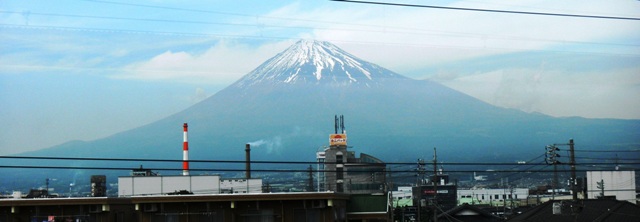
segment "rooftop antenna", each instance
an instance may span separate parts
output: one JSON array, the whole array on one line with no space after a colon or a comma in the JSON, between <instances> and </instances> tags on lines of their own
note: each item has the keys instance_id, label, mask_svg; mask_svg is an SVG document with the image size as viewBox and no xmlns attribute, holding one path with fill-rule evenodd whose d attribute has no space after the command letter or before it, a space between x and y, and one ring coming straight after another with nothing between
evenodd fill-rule
<instances>
[{"instance_id":1,"label":"rooftop antenna","mask_svg":"<svg viewBox=\"0 0 640 222\"><path fill-rule=\"evenodd\" d=\"M342 133L343 134L347 133L346 132L344 125L344 117L342 114L340 117L340 125Z\"/></svg>"},{"instance_id":2,"label":"rooftop antenna","mask_svg":"<svg viewBox=\"0 0 640 222\"><path fill-rule=\"evenodd\" d=\"M338 134L338 120L339 122L338 117L336 114L334 117L334 124L335 134Z\"/></svg>"}]
</instances>

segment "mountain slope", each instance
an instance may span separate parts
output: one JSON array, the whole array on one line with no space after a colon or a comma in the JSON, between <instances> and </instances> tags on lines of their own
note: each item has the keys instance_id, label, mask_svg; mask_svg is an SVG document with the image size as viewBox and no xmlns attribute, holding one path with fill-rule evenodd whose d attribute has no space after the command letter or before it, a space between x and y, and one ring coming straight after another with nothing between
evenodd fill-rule
<instances>
[{"instance_id":1,"label":"mountain slope","mask_svg":"<svg viewBox=\"0 0 640 222\"><path fill-rule=\"evenodd\" d=\"M233 84L205 100L181 112L156 122L94 141L70 143L38 151L22 154L32 156L96 157L123 158L170 159L180 160L182 156L182 123L189 123L189 139L191 160L244 160L244 143L255 142L260 145L252 149L252 160L277 160L314 161L316 149L328 145L328 134L333 133L333 115L344 114L350 143L353 150L374 155L385 161L413 161L417 158L431 158L433 147L438 147L439 158L452 162L512 161L526 159L543 154L545 145L565 142L572 137L580 149L622 149L640 145L640 120L626 120L567 118L557 118L496 107L434 82L411 79L357 58L327 42L301 41L269 60ZM180 168L180 162L123 162L117 166L136 168L140 165L159 168ZM222 165L207 163L193 163L193 167L215 168ZM112 165L112 163L89 162L84 165Z\"/></svg>"}]
</instances>

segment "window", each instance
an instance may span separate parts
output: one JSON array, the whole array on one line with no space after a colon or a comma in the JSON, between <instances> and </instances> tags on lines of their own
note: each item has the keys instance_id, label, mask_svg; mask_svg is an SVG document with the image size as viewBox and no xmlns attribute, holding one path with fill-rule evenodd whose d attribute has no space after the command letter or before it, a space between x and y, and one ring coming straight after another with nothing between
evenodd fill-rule
<instances>
[{"instance_id":1,"label":"window","mask_svg":"<svg viewBox=\"0 0 640 222\"><path fill-rule=\"evenodd\" d=\"M336 167L336 179L341 180L339 179L344 179L343 167L342 169L342 167L338 167L337 169Z\"/></svg>"}]
</instances>

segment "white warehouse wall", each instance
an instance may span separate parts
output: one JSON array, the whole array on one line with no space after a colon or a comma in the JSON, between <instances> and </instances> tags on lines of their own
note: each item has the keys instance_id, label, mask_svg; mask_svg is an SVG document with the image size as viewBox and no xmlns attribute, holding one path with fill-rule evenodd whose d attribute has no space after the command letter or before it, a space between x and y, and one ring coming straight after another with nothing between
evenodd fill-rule
<instances>
[{"instance_id":1,"label":"white warehouse wall","mask_svg":"<svg viewBox=\"0 0 640 222\"><path fill-rule=\"evenodd\" d=\"M635 191L635 171L587 171L587 191L589 199L595 199L600 196L601 190L597 188L597 183L603 181L604 183L604 196L616 196L616 200L627 201L634 203L636 202Z\"/></svg>"},{"instance_id":2,"label":"white warehouse wall","mask_svg":"<svg viewBox=\"0 0 640 222\"><path fill-rule=\"evenodd\" d=\"M221 179L218 175L206 176L127 176L118 178L118 196L124 196L147 195L163 195L174 192L184 190L189 191L195 194L208 194L231 193L227 191L233 190L236 193L262 193L262 179Z\"/></svg>"}]
</instances>

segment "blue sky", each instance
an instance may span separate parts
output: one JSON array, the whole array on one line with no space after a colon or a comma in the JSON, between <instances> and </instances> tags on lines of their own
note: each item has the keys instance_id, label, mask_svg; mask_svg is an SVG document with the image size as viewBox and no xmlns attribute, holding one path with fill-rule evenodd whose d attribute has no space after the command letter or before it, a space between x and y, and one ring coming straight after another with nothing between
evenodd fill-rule
<instances>
[{"instance_id":1,"label":"blue sky","mask_svg":"<svg viewBox=\"0 0 640 222\"><path fill-rule=\"evenodd\" d=\"M167 0L131 1L56 1L0 0L0 125L0 156L49 147L72 140L94 140L149 123L180 111L216 93L299 39L328 40L356 56L412 78L437 81L494 105L563 117L640 119L640 20L604 19L513 14L374 5L326 1L178 1ZM479 0L472 1L392 1L396 3L430 4L439 6L640 18L640 1L553 1L533 0L512 2Z\"/></svg>"}]
</instances>

